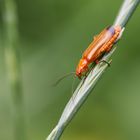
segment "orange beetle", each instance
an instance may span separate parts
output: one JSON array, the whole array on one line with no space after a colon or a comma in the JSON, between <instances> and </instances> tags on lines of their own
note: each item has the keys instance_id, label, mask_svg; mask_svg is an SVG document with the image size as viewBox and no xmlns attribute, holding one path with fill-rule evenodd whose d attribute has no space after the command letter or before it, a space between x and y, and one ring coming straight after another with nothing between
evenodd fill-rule
<instances>
[{"instance_id":1,"label":"orange beetle","mask_svg":"<svg viewBox=\"0 0 140 140\"><path fill-rule=\"evenodd\" d=\"M76 76L80 78L85 75L88 71L89 69L89 65L94 62L97 63L98 63L101 58L103 55L104 54L110 51L114 43L120 38L122 29L121 26L114 26L116 27L111 26L111 27L106 28L98 35L94 37L94 39L87 49L85 51L82 56L82 58L81 58L79 63L76 69Z\"/></svg>"}]
</instances>

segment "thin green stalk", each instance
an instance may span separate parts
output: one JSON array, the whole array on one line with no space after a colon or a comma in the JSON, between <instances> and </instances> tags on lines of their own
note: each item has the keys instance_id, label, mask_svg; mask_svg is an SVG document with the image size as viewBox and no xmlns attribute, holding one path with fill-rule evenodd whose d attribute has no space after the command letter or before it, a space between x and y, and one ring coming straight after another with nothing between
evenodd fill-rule
<instances>
[{"instance_id":1,"label":"thin green stalk","mask_svg":"<svg viewBox=\"0 0 140 140\"><path fill-rule=\"evenodd\" d=\"M140 0L124 0L124 2L120 10L116 19L114 23L114 25L119 25L123 27L125 26L133 14L133 13L138 5L139 5Z\"/></svg>"},{"instance_id":2,"label":"thin green stalk","mask_svg":"<svg viewBox=\"0 0 140 140\"><path fill-rule=\"evenodd\" d=\"M66 127L70 122L79 109L87 98L90 92L95 86L96 84L99 80L104 72L107 68L107 64L102 62L102 63L97 64L94 68L89 74L84 82L84 84L82 80L79 85L75 91L73 95L67 104L56 126L49 135L46 139L47 140L58 140L61 136ZM114 25L120 25L121 27L125 27L125 26L136 8L140 1L140 0L124 0L124 2L120 11L114 23ZM110 62L110 59L116 48L113 48L109 53L105 55L102 59L103 60Z\"/></svg>"},{"instance_id":3,"label":"thin green stalk","mask_svg":"<svg viewBox=\"0 0 140 140\"><path fill-rule=\"evenodd\" d=\"M4 22L4 35L5 45L5 53L7 70L9 81L10 87L11 85L12 103L12 116L14 135L14 140L24 140L25 136L24 131L24 122L23 98L21 82L21 72L20 68L19 51L18 52L19 46L19 36L17 27L18 25L17 17L16 4L14 0L4 0L3 14Z\"/></svg>"}]
</instances>

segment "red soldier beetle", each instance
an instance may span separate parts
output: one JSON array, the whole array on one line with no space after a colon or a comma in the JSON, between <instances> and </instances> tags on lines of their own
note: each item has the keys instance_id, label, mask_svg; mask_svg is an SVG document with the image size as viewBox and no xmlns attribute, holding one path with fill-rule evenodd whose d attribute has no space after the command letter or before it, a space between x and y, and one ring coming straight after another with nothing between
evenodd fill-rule
<instances>
[{"instance_id":1,"label":"red soldier beetle","mask_svg":"<svg viewBox=\"0 0 140 140\"><path fill-rule=\"evenodd\" d=\"M79 78L80 80L82 77L83 76L87 76L85 75L89 72L89 68L91 64L95 63L95 64L99 63L104 54L109 52L112 48L115 43L121 38L122 33L124 29L125 28L121 28L121 26L117 25L119 26L111 26L107 28L104 29L99 35L95 36L93 40L86 50L84 52L81 59L80 60L77 66L76 71L77 72L72 72L68 74L65 75L58 80L55 84L56 85L63 79L68 76L72 75L73 74ZM107 61L106 63L108 63Z\"/></svg>"},{"instance_id":2,"label":"red soldier beetle","mask_svg":"<svg viewBox=\"0 0 140 140\"><path fill-rule=\"evenodd\" d=\"M81 77L86 75L86 74L89 70L89 65L95 62L96 63L98 63L101 58L102 58L103 54L104 54L110 51L115 42L117 42L121 35L123 30L122 30L121 26L113 26L106 28L98 35L94 37L94 39L89 46L84 52L81 59L80 60L78 65L76 69L76 76L81 79Z\"/></svg>"}]
</instances>

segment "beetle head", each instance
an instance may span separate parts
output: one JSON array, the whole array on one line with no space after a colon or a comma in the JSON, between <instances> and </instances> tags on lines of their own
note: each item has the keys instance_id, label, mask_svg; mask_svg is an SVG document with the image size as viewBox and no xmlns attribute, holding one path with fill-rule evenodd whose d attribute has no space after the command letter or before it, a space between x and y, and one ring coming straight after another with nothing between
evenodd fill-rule
<instances>
[{"instance_id":1,"label":"beetle head","mask_svg":"<svg viewBox=\"0 0 140 140\"><path fill-rule=\"evenodd\" d=\"M87 72L88 68L88 63L86 59L80 59L80 61L76 69L76 74L78 77L79 78L80 78Z\"/></svg>"}]
</instances>

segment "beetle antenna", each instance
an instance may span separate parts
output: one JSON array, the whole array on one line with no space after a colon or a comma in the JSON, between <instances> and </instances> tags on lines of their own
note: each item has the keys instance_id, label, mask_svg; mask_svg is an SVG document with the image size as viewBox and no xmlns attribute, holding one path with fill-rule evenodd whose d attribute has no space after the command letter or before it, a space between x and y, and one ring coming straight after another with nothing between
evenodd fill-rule
<instances>
[{"instance_id":1,"label":"beetle antenna","mask_svg":"<svg viewBox=\"0 0 140 140\"><path fill-rule=\"evenodd\" d=\"M64 75L57 80L52 86L56 86L65 78L74 74L75 74L75 72L71 72L69 73Z\"/></svg>"}]
</instances>

